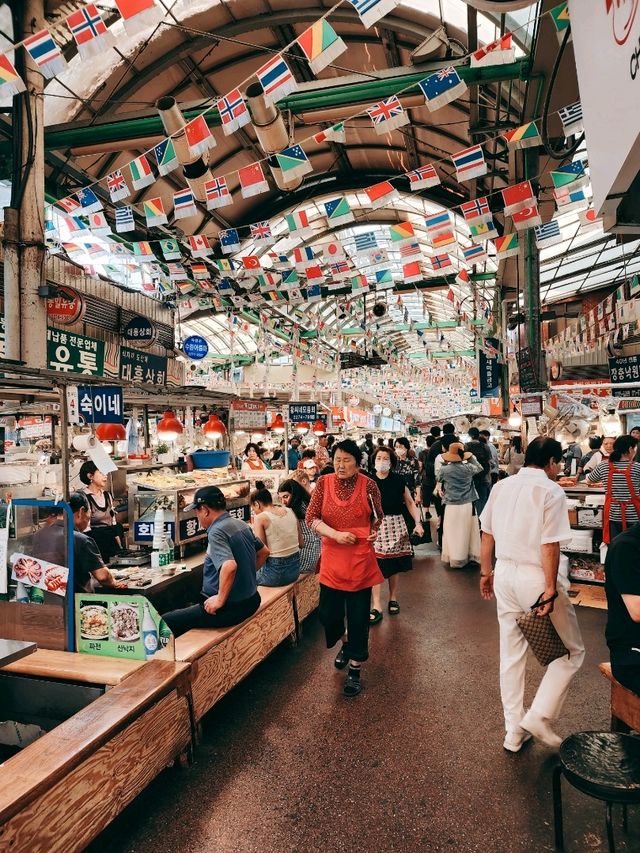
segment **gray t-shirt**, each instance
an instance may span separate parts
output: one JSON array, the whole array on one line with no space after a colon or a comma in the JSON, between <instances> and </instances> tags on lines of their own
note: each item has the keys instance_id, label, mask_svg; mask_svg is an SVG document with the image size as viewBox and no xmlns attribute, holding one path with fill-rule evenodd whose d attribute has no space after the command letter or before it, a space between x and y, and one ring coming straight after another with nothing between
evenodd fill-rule
<instances>
[{"instance_id":1,"label":"gray t-shirt","mask_svg":"<svg viewBox=\"0 0 640 853\"><path fill-rule=\"evenodd\" d=\"M237 563L237 571L227 602L236 602L251 598L256 592L256 553L262 549L263 544L254 534L250 526L243 521L233 518L226 512L208 527L208 546L203 569L203 593L208 596L217 595L219 591L219 576L222 565L230 559Z\"/></svg>"}]
</instances>

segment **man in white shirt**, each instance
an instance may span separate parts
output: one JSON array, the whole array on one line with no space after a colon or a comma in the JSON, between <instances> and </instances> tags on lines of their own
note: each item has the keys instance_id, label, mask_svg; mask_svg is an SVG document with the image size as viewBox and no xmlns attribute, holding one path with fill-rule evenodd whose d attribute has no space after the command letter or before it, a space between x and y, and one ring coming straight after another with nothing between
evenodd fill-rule
<instances>
[{"instance_id":1,"label":"man in white shirt","mask_svg":"<svg viewBox=\"0 0 640 853\"><path fill-rule=\"evenodd\" d=\"M555 482L562 463L562 446L554 439L538 437L528 445L523 468L517 474L497 483L481 516L482 537L480 592L485 600L496 596L500 636L500 684L506 731L504 749L516 753L532 735L549 747L557 749L562 740L550 725L559 716L572 679L584 660L584 647L574 609L567 594L569 586L566 570L566 558L560 571L560 544L571 538L565 494ZM524 696L527 643L515 620L541 597L545 605L536 609L538 616L549 615L569 654L549 664L528 713L524 714ZM492 565L495 552L495 575Z\"/></svg>"}]
</instances>

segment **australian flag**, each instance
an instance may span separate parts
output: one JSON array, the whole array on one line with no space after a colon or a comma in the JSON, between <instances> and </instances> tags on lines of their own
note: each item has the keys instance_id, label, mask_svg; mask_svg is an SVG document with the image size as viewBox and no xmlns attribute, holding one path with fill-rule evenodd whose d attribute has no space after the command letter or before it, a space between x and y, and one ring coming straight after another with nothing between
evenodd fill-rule
<instances>
[{"instance_id":1,"label":"australian flag","mask_svg":"<svg viewBox=\"0 0 640 853\"><path fill-rule=\"evenodd\" d=\"M88 214L102 210L102 204L92 189L88 187L80 190L76 193L76 197L81 205L83 214Z\"/></svg>"},{"instance_id":2,"label":"australian flag","mask_svg":"<svg viewBox=\"0 0 640 853\"><path fill-rule=\"evenodd\" d=\"M466 83L462 80L454 67L450 66L430 75L419 83L429 109L434 110L439 108L461 96L467 89Z\"/></svg>"},{"instance_id":3,"label":"australian flag","mask_svg":"<svg viewBox=\"0 0 640 853\"><path fill-rule=\"evenodd\" d=\"M240 248L240 240L238 230L232 227L231 229L223 230L219 233L220 242L223 253L230 254L236 251Z\"/></svg>"}]
</instances>

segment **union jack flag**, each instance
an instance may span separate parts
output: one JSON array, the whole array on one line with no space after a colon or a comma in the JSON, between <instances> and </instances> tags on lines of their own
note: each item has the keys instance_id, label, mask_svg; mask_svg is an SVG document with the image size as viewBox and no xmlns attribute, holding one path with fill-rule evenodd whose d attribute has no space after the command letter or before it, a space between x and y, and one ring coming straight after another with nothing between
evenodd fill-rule
<instances>
[{"instance_id":1,"label":"union jack flag","mask_svg":"<svg viewBox=\"0 0 640 853\"><path fill-rule=\"evenodd\" d=\"M220 116L223 132L228 135L236 131L246 124L250 122L250 115L247 108L246 103L239 89L234 89L224 96L218 99L217 106Z\"/></svg>"},{"instance_id":2,"label":"union jack flag","mask_svg":"<svg viewBox=\"0 0 640 853\"><path fill-rule=\"evenodd\" d=\"M250 225L250 234L251 238L258 242L266 243L273 242L273 238L270 223L267 221L262 221Z\"/></svg>"},{"instance_id":3,"label":"union jack flag","mask_svg":"<svg viewBox=\"0 0 640 853\"><path fill-rule=\"evenodd\" d=\"M118 169L107 176L107 185L110 196L113 202L126 198L129 194L129 189L125 179L121 170Z\"/></svg>"},{"instance_id":4,"label":"union jack flag","mask_svg":"<svg viewBox=\"0 0 640 853\"><path fill-rule=\"evenodd\" d=\"M387 99L379 102L366 110L377 133L385 133L389 130L399 127L405 124L409 121L409 117L405 112L397 96L393 95Z\"/></svg>"}]
</instances>

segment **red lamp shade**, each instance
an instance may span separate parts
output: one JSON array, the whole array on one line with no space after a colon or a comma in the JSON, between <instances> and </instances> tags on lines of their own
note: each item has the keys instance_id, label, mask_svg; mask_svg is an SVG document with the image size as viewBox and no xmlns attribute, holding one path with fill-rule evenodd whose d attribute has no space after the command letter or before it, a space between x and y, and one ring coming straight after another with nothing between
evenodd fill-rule
<instances>
[{"instance_id":1,"label":"red lamp shade","mask_svg":"<svg viewBox=\"0 0 640 853\"><path fill-rule=\"evenodd\" d=\"M126 429L122 424L114 423L100 423L96 429L96 437L101 441L120 441L126 439Z\"/></svg>"},{"instance_id":2,"label":"red lamp shade","mask_svg":"<svg viewBox=\"0 0 640 853\"><path fill-rule=\"evenodd\" d=\"M320 437L325 435L326 431L325 425L322 420L318 419L313 426L312 431L314 435Z\"/></svg>"},{"instance_id":3,"label":"red lamp shade","mask_svg":"<svg viewBox=\"0 0 640 853\"><path fill-rule=\"evenodd\" d=\"M285 424L283 418L281 414L276 414L273 419L269 427L271 431L277 434L283 434L285 431Z\"/></svg>"},{"instance_id":4,"label":"red lamp shade","mask_svg":"<svg viewBox=\"0 0 640 853\"><path fill-rule=\"evenodd\" d=\"M211 414L206 422L203 426L204 435L208 438L215 439L223 436L226 432L226 427L216 414Z\"/></svg>"},{"instance_id":5,"label":"red lamp shade","mask_svg":"<svg viewBox=\"0 0 640 853\"><path fill-rule=\"evenodd\" d=\"M158 438L170 441L175 440L183 431L183 425L176 417L172 410L167 410L160 421L157 426L157 432Z\"/></svg>"},{"instance_id":6,"label":"red lamp shade","mask_svg":"<svg viewBox=\"0 0 640 853\"><path fill-rule=\"evenodd\" d=\"M305 434L309 432L311 428L309 422L300 422L295 425L295 431L301 434Z\"/></svg>"}]
</instances>

